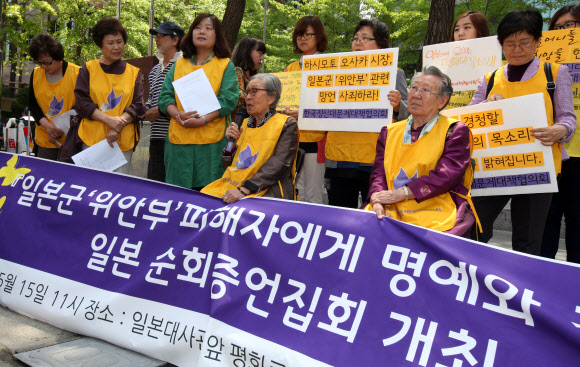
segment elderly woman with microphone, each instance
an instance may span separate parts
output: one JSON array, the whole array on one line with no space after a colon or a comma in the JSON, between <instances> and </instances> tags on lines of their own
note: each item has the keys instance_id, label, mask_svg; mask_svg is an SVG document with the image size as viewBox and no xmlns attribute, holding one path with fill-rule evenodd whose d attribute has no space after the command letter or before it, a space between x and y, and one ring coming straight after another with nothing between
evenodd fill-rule
<instances>
[{"instance_id":1,"label":"elderly woman with microphone","mask_svg":"<svg viewBox=\"0 0 580 367\"><path fill-rule=\"evenodd\" d=\"M204 187L201 192L222 198L225 203L231 204L246 196L259 196L281 198L293 200L295 196L295 190L293 181L295 170L295 160L298 147L298 129L296 119L276 112L276 107L279 101L282 88L280 80L276 76L269 74L258 74L252 77L246 88L246 105L249 118L245 120L240 127L233 123L225 132L228 139L233 138L237 143L237 150L229 166L221 178Z\"/></svg>"}]
</instances>

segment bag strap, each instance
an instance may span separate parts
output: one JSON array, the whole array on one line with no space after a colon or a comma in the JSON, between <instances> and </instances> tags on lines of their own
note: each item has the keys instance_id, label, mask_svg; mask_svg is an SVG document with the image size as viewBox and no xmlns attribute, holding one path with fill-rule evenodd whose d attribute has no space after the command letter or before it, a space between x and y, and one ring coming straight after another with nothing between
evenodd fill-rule
<instances>
[{"instance_id":1,"label":"bag strap","mask_svg":"<svg viewBox=\"0 0 580 367\"><path fill-rule=\"evenodd\" d=\"M492 74L489 81L488 82L486 92L486 99L487 99L494 85L494 83L495 75L498 69L496 69Z\"/></svg>"},{"instance_id":2,"label":"bag strap","mask_svg":"<svg viewBox=\"0 0 580 367\"><path fill-rule=\"evenodd\" d=\"M553 109L553 116L555 122L555 118L554 97L554 93L556 88L556 84L553 79L552 69L551 67L551 63L546 62L544 65L544 71L546 76L547 82L547 89L548 93L550 96Z\"/></svg>"}]
</instances>

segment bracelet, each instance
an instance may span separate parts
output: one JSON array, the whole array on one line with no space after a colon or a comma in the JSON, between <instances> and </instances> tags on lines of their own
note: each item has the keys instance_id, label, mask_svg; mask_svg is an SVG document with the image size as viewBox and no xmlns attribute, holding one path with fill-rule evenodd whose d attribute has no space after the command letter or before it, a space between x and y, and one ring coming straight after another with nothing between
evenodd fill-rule
<instances>
[{"instance_id":1,"label":"bracelet","mask_svg":"<svg viewBox=\"0 0 580 367\"><path fill-rule=\"evenodd\" d=\"M248 196L247 195L241 188L242 187L237 187L238 191L240 191L244 196Z\"/></svg>"},{"instance_id":2,"label":"bracelet","mask_svg":"<svg viewBox=\"0 0 580 367\"><path fill-rule=\"evenodd\" d=\"M206 117L204 116L206 115L202 115L201 118L205 121L205 125L207 125L209 123Z\"/></svg>"},{"instance_id":3,"label":"bracelet","mask_svg":"<svg viewBox=\"0 0 580 367\"><path fill-rule=\"evenodd\" d=\"M405 197L405 201L409 200L408 199L409 194L409 190L407 186L405 186L407 185L403 186Z\"/></svg>"}]
</instances>

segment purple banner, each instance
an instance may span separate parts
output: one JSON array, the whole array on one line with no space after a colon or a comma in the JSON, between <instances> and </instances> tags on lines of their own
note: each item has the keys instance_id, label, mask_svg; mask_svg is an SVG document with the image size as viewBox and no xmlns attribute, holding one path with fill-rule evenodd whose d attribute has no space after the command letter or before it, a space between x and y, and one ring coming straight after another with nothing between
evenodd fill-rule
<instances>
[{"instance_id":1,"label":"purple banner","mask_svg":"<svg viewBox=\"0 0 580 367\"><path fill-rule=\"evenodd\" d=\"M575 366L580 360L580 295L572 290L580 288L580 267L515 253L387 219L378 220L374 213L280 200L246 199L225 207L221 200L174 186L42 160L1 153L0 158L0 259L117 294L132 296L135 304L147 300L199 313L332 366L453 366L516 367ZM182 330L188 320L141 321L146 316L109 308L109 319L129 341L161 336L181 323L167 347L191 348L191 353L200 353L188 329ZM0 304L27 296L26 280L0 268ZM61 304L62 293L50 287L40 302L27 301L41 312L48 313ZM289 366L283 356L273 355L254 365L247 356L244 366ZM218 359L232 355L234 348L224 338ZM203 366L220 366L229 364L205 357ZM70 318L86 316L84 303L79 313L70 311ZM134 329L138 321L144 327Z\"/></svg>"},{"instance_id":2,"label":"purple banner","mask_svg":"<svg viewBox=\"0 0 580 367\"><path fill-rule=\"evenodd\" d=\"M527 186L549 184L551 183L549 172L537 172L535 173L512 175L479 178L475 178L472 185L472 189L480 189L504 187Z\"/></svg>"},{"instance_id":3,"label":"purple banner","mask_svg":"<svg viewBox=\"0 0 580 367\"><path fill-rule=\"evenodd\" d=\"M313 118L322 119L326 118L349 119L387 119L389 114L388 109L304 109L302 117L305 118Z\"/></svg>"}]
</instances>

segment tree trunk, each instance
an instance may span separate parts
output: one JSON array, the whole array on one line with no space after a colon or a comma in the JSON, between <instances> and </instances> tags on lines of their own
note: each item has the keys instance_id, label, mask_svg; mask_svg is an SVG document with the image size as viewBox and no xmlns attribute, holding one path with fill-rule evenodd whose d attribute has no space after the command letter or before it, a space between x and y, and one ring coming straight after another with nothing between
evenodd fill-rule
<instances>
[{"instance_id":1,"label":"tree trunk","mask_svg":"<svg viewBox=\"0 0 580 367\"><path fill-rule=\"evenodd\" d=\"M428 45L449 42L452 32L453 19L454 15L455 0L433 0L431 3L427 33L425 38L424 45ZM419 58L417 70L422 70L422 54Z\"/></svg>"},{"instance_id":2,"label":"tree trunk","mask_svg":"<svg viewBox=\"0 0 580 367\"><path fill-rule=\"evenodd\" d=\"M222 23L224 28L226 39L231 50L233 49L237 40L238 35L240 27L242 22L246 4L246 0L228 0Z\"/></svg>"}]
</instances>

